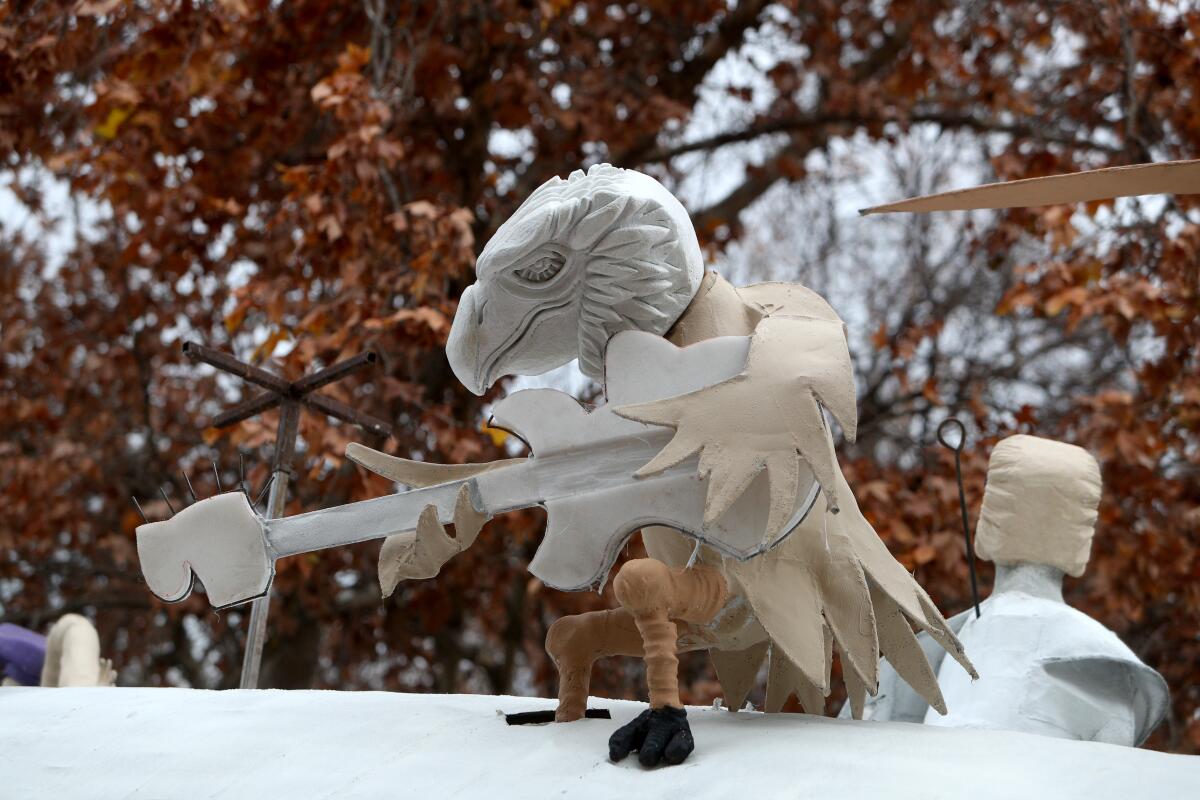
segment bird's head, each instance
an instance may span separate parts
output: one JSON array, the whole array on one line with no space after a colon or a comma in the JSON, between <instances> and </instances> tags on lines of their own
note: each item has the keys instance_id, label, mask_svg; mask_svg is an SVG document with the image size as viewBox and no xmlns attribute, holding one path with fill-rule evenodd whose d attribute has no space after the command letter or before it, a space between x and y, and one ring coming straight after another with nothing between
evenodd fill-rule
<instances>
[{"instance_id":1,"label":"bird's head","mask_svg":"<svg viewBox=\"0 0 1200 800\"><path fill-rule=\"evenodd\" d=\"M482 394L503 375L537 375L578 358L582 373L601 380L606 342L620 330L635 329L663 334L684 311L699 288L703 275L703 259L694 229L684 206L664 187L649 175L604 164L572 173L566 180L556 177L541 185L496 232L476 261L477 281L462 294L447 345L448 360L459 380L474 393Z\"/></svg>"}]
</instances>

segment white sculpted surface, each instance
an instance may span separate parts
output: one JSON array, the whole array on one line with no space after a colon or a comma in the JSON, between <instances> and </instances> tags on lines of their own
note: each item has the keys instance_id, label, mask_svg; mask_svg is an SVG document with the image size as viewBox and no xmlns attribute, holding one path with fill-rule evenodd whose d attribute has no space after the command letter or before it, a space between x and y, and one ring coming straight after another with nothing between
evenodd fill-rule
<instances>
[{"instance_id":1,"label":"white sculpted surface","mask_svg":"<svg viewBox=\"0 0 1200 800\"><path fill-rule=\"evenodd\" d=\"M1134 653L1104 626L1050 594L1062 577L1050 568L1022 565L1003 569L994 594L985 602L979 620L968 610L959 621L959 638L970 651L980 675L978 682L969 682L961 670L944 663L938 675L950 711L944 718L927 711L924 722L931 725L1017 730L1051 736L1132 746L1142 743L1163 718L1168 700L1166 683L1158 673L1141 662ZM1047 591L1033 588L1040 581Z\"/></svg>"},{"instance_id":2,"label":"white sculpted surface","mask_svg":"<svg viewBox=\"0 0 1200 800\"><path fill-rule=\"evenodd\" d=\"M577 359L584 374L601 380L605 346L621 330L640 330L662 335L675 321L693 298L703 276L703 259L690 217L676 198L651 176L602 164L563 178L552 178L536 190L486 244L476 263L477 281L461 296L447 347L449 363L463 385L479 395L505 374L539 374Z\"/></svg>"},{"instance_id":3,"label":"white sculpted surface","mask_svg":"<svg viewBox=\"0 0 1200 800\"><path fill-rule=\"evenodd\" d=\"M600 755L614 725L624 724L644 710L645 703L591 698L587 705L611 710L612 718L567 724L507 726L501 713L552 709L552 701L536 698L370 692L154 689L69 689L47 692L32 687L0 690L0 784L3 797L63 800L203 798L209 800L468 798L495 800L565 797L575 800L630 798L714 799L833 798L840 800L928 800L935 797L971 800L1119 800L1192 798L1200 781L1200 758L999 731L950 730L896 723L861 724L797 714L748 714L704 707L687 708L698 746L693 758L680 768L644 771L631 759L614 765Z\"/></svg>"},{"instance_id":4,"label":"white sculpted surface","mask_svg":"<svg viewBox=\"0 0 1200 800\"><path fill-rule=\"evenodd\" d=\"M144 524L137 528L137 546L140 565L148 586L155 595L168 602L179 602L191 593L196 575L202 580L210 603L217 608L248 601L265 593L274 577L274 554L269 551L260 519L242 492L229 492L202 500L184 509L167 520Z\"/></svg>"}]
</instances>

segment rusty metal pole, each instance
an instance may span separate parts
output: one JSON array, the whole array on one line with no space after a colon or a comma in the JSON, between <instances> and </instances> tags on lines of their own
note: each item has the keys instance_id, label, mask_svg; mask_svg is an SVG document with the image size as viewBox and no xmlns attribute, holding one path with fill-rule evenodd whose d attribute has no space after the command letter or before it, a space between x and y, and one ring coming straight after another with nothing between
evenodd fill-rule
<instances>
[{"instance_id":1,"label":"rusty metal pole","mask_svg":"<svg viewBox=\"0 0 1200 800\"><path fill-rule=\"evenodd\" d=\"M272 481L268 499L266 518L270 519L284 516L298 429L299 406L294 402L285 401L281 406L272 470ZM252 602L247 638L239 686L243 689L254 689L258 686L272 591L269 587L267 593Z\"/></svg>"}]
</instances>

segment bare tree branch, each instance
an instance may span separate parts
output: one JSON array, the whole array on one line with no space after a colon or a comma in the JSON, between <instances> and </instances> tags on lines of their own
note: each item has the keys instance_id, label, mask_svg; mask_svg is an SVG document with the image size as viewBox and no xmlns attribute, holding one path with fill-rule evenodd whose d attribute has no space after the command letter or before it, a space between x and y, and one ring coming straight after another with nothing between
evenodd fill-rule
<instances>
[{"instance_id":1,"label":"bare tree branch","mask_svg":"<svg viewBox=\"0 0 1200 800\"><path fill-rule=\"evenodd\" d=\"M753 27L762 11L769 4L768 0L743 0L725 15L694 57L688 60L678 72L669 75L664 82L664 92L668 97L681 102L693 99L697 90L714 65L728 53L739 48L744 41L747 31ZM658 132L650 132L640 137L624 151L612 153L612 162L619 166L631 166L647 162L646 154L654 149Z\"/></svg>"},{"instance_id":2,"label":"bare tree branch","mask_svg":"<svg viewBox=\"0 0 1200 800\"><path fill-rule=\"evenodd\" d=\"M844 133L849 134L852 128L893 123L905 126L923 123L935 123L947 130L970 130L982 133L1001 133L1074 148L1114 154L1122 152L1121 148L1075 137L1068 133L1035 123L1013 123L944 111L928 111L914 114L906 118L867 115L856 113L832 113L820 112L761 120L739 130L725 132L668 148L647 151L642 164L667 162L678 156L694 152L714 150L732 144L748 142L764 136L783 133L807 133L829 127L846 126Z\"/></svg>"}]
</instances>

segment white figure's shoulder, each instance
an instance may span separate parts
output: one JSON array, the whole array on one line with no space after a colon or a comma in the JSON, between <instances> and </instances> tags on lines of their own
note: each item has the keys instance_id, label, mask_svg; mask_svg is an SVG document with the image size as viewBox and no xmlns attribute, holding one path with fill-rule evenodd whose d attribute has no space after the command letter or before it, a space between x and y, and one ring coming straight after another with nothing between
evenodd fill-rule
<instances>
[{"instance_id":1,"label":"white figure's shoulder","mask_svg":"<svg viewBox=\"0 0 1200 800\"><path fill-rule=\"evenodd\" d=\"M981 619L968 616L958 634L977 666L981 677L975 684L943 669L939 676L950 712L945 719L927 715L926 723L954 727L996 727L1124 745L1139 745L1162 719L1169 699L1164 679L1126 646L1117 635L1092 618L1062 602L1013 591L994 595L985 602Z\"/></svg>"},{"instance_id":2,"label":"white figure's shoulder","mask_svg":"<svg viewBox=\"0 0 1200 800\"><path fill-rule=\"evenodd\" d=\"M968 618L961 632L962 636L970 636L984 629L996 626L1010 627L1019 626L1038 633L1039 645L1036 655L1039 660L1088 657L1104 657L1141 664L1140 660L1120 639L1117 635L1096 620L1067 604L1018 592L1007 592L988 598L987 613L979 620Z\"/></svg>"}]
</instances>

